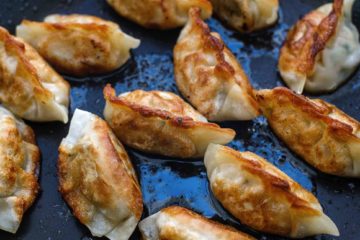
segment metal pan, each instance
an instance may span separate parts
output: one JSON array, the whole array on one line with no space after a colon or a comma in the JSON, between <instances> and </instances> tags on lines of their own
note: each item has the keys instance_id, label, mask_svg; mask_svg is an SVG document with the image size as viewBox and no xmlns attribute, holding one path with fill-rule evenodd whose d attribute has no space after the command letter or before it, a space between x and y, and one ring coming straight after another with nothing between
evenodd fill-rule
<instances>
[{"instance_id":1,"label":"metal pan","mask_svg":"<svg viewBox=\"0 0 360 240\"><path fill-rule=\"evenodd\" d=\"M119 23L124 31L142 40L141 46L133 52L133 58L122 68L108 75L80 79L65 76L71 82L71 115L77 107L101 115L104 105L102 90L106 83L111 83L120 92L137 89L156 89L172 91L178 93L174 81L172 59L172 50L180 30L164 31L147 30L118 16L104 1L86 0L1 0L0 5L0 25L14 32L15 27L22 19L41 20L50 13L82 13L95 15ZM305 163L290 151L285 146L271 131L265 119L261 117L253 121L223 123L222 126L236 129L237 137L230 145L239 150L250 150L264 157L273 163L317 196L327 214L335 221L341 233L340 239L360 239L360 180L341 178L320 173ZM192 160L171 159L147 154L128 149L141 183L145 205L143 218L169 205L182 205L221 222L232 225L241 230L249 233L259 239L284 239L274 236L265 235L254 231L240 224L219 205L210 192L202 159ZM40 182L42 190L37 200L25 215L18 233L14 235L0 231L0 240L57 240L98 239L91 236L90 232L75 219L57 191L58 185L56 162L58 153L57 149L61 140L67 133L69 124L65 125L58 123L28 123L34 128L42 154ZM329 1L319 0L281 0L281 16L278 24L272 28L259 33L248 35L241 35L226 28L217 20L213 18L208 21L211 28L221 34L225 42L235 54L250 77L255 88L271 88L283 84L279 77L276 66L279 50L288 29L301 16L318 6ZM360 120L360 71L333 93L318 96L336 105L355 118ZM355 25L360 28L360 1L356 2L354 15ZM308 239L335 239L327 235ZM139 233L135 232L131 239L139 239Z\"/></svg>"}]
</instances>

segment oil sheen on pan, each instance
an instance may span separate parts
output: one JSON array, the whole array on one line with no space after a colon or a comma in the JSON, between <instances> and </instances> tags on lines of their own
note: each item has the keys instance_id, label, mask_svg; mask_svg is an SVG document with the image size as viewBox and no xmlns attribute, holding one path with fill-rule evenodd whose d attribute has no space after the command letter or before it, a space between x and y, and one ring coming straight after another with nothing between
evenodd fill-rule
<instances>
[{"instance_id":1,"label":"oil sheen on pan","mask_svg":"<svg viewBox=\"0 0 360 240\"><path fill-rule=\"evenodd\" d=\"M118 16L114 10L103 1L85 0L14 0L12 1L0 1L0 25L6 28L12 33L23 18L40 21L47 15L55 13L61 14L76 13L95 15L118 23L123 31L141 40L141 46L132 52L132 58L121 68L109 74L83 78L65 77L71 85L70 119L76 107L102 116L105 102L101 91L108 82L120 93L137 89L170 91L179 94L174 81L172 58L172 51L179 33L181 29L163 31L146 29ZM321 203L327 215L335 221L341 234L341 239L354 240L360 236L359 220L360 222L360 180L337 177L320 173L291 152L272 132L265 118L259 117L252 121L221 122L221 127L232 128L237 132L236 138L228 145L234 149L251 151L268 160L315 195ZM218 203L210 192L202 159L184 160L146 154L127 148L142 187L144 202L144 211L143 218L153 214L170 205L179 205L193 210L207 217L232 226L253 236L258 239L285 239L275 236L265 235L254 231L240 224L227 212ZM98 239L91 236L90 232L73 217L68 207L57 190L58 182L56 163L58 155L57 149L62 139L68 132L69 124L55 123L29 123L33 129L42 153L40 179L40 193L33 205L26 213L16 235L0 232L0 240L21 240L44 239L59 240L68 239L81 240ZM330 1L320 0L280 0L279 22L269 29L254 33L242 35L225 26L222 22L213 17L206 21L212 30L218 32L239 61L256 89L271 88L284 85L277 71L277 62L280 48L288 30L300 17L319 6ZM334 92L329 94L313 95L312 98L321 98L335 105L356 119L360 121L360 70ZM360 27L360 0L355 3L353 15L354 26ZM308 239L329 240L335 238L328 236L320 236ZM140 234L136 231L130 240L138 240Z\"/></svg>"}]
</instances>

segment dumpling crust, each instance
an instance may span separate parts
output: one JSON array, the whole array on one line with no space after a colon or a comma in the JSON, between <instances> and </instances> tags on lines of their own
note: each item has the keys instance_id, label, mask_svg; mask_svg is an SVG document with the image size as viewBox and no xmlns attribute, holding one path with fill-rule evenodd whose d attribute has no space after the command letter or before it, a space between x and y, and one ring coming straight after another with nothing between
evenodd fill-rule
<instances>
[{"instance_id":1,"label":"dumpling crust","mask_svg":"<svg viewBox=\"0 0 360 240\"><path fill-rule=\"evenodd\" d=\"M36 145L33 130L20 119L17 118L11 113L0 105L0 193L0 229L13 233L16 232L20 224L24 213L30 207L34 201L38 192L39 186L37 181L37 177L39 169L39 164L40 154L39 149Z\"/></svg>"},{"instance_id":2,"label":"dumpling crust","mask_svg":"<svg viewBox=\"0 0 360 240\"><path fill-rule=\"evenodd\" d=\"M360 62L360 50L359 35L358 31L352 22L351 12L354 0L334 0L334 4L326 4L311 12L299 21L289 32L286 40L281 50L279 61L279 67L280 73L285 82L290 88L300 94L304 90L311 92L321 92L334 90L337 87L353 73Z\"/></svg>"},{"instance_id":3,"label":"dumpling crust","mask_svg":"<svg viewBox=\"0 0 360 240\"><path fill-rule=\"evenodd\" d=\"M217 124L209 123L205 118L179 97L174 94L169 92L151 91L147 92L139 90L123 94L117 97L114 90L108 84L104 90L104 94L106 101L106 105L104 111L104 115L106 120L122 142L130 146L143 151L174 157L190 158L203 156L208 144L212 142L223 144L230 142L235 137L235 132L231 129L220 128Z\"/></svg>"},{"instance_id":4,"label":"dumpling crust","mask_svg":"<svg viewBox=\"0 0 360 240\"><path fill-rule=\"evenodd\" d=\"M143 208L142 197L140 187L130 160L123 146L117 139L108 126L105 121L90 113L79 110L76 110L73 117L68 135L62 142L59 148L58 170L60 186L59 189L63 197L72 209L74 214L80 221L88 227L94 236L105 236L113 240L127 240L134 230L141 216Z\"/></svg>"},{"instance_id":5,"label":"dumpling crust","mask_svg":"<svg viewBox=\"0 0 360 240\"><path fill-rule=\"evenodd\" d=\"M70 85L64 79L51 68L31 46L20 39L10 35L6 29L0 27L0 66L1 70L0 75L0 102L15 114L25 119L35 121L61 121L65 123L68 121L68 110Z\"/></svg>"},{"instance_id":6,"label":"dumpling crust","mask_svg":"<svg viewBox=\"0 0 360 240\"><path fill-rule=\"evenodd\" d=\"M25 40L38 50L41 55L52 64L55 68L61 72L77 76L84 76L105 73L115 70L125 63L130 58L130 49L138 48L140 41L122 32L120 28L117 24L93 16L73 14L74 15L50 15L45 18L43 22L36 22L25 20L17 27L17 35Z\"/></svg>"},{"instance_id":7,"label":"dumpling crust","mask_svg":"<svg viewBox=\"0 0 360 240\"><path fill-rule=\"evenodd\" d=\"M208 148L205 157L205 163L211 188L215 196L225 208L243 223L255 229L274 234L291 237L300 238L317 234L328 234L339 235L337 228L333 222L323 213L322 208L315 196L303 188L297 183L285 174L264 159L251 152L238 152L228 147L212 144Z\"/></svg>"},{"instance_id":8,"label":"dumpling crust","mask_svg":"<svg viewBox=\"0 0 360 240\"><path fill-rule=\"evenodd\" d=\"M189 21L182 31L180 36L174 49L174 57L175 77L178 88L182 94L196 109L210 120L218 121L233 120L249 120L255 118L259 113L258 105L253 97L253 91L248 79L236 58L224 44L220 37L217 33L211 33L209 27L200 19L200 10L192 8L189 12Z\"/></svg>"},{"instance_id":9,"label":"dumpling crust","mask_svg":"<svg viewBox=\"0 0 360 240\"><path fill-rule=\"evenodd\" d=\"M201 18L206 19L212 15L212 4L207 0L140 0L136 1L130 0L106 0L120 15L133 21L146 28L169 29L176 28L185 25L188 18L188 12L190 8L195 7L199 8L201 11Z\"/></svg>"},{"instance_id":10,"label":"dumpling crust","mask_svg":"<svg viewBox=\"0 0 360 240\"><path fill-rule=\"evenodd\" d=\"M241 32L250 32L268 27L272 25L277 21L278 17L279 1L277 0L225 0L227 1L219 0L211 0L214 8L214 11L218 17L235 29Z\"/></svg>"},{"instance_id":11,"label":"dumpling crust","mask_svg":"<svg viewBox=\"0 0 360 240\"><path fill-rule=\"evenodd\" d=\"M347 115L334 106L324 101L318 99L314 100L296 94L285 88L279 87L272 90L262 90L257 92L257 98L263 112L276 135L284 141L288 146L291 149L313 166L323 172L340 176L349 176L360 177L360 123Z\"/></svg>"},{"instance_id":12,"label":"dumpling crust","mask_svg":"<svg viewBox=\"0 0 360 240\"><path fill-rule=\"evenodd\" d=\"M250 240L255 239L250 236L235 229L210 220L194 212L182 207L172 206L163 209L159 212L141 221L139 225L143 240L217 240Z\"/></svg>"}]
</instances>

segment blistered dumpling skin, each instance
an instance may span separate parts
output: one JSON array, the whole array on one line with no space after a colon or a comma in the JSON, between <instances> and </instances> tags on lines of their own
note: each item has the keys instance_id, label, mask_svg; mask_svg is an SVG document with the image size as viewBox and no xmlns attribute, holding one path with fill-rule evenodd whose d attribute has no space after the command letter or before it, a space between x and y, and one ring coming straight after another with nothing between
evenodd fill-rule
<instances>
[{"instance_id":1,"label":"blistered dumpling skin","mask_svg":"<svg viewBox=\"0 0 360 240\"><path fill-rule=\"evenodd\" d=\"M36 22L27 20L23 20L16 30L17 36L22 38L38 50L43 57L60 72L77 76L87 76L93 74L100 74L110 72L122 66L130 57L130 49L138 48L140 41L124 33L117 24L94 16L73 14L74 15L50 15L45 18L43 22Z\"/></svg>"},{"instance_id":2,"label":"blistered dumpling skin","mask_svg":"<svg viewBox=\"0 0 360 240\"><path fill-rule=\"evenodd\" d=\"M203 156L208 144L212 142L221 144L225 144L231 141L235 137L235 132L231 129L220 128L217 124L208 123L206 119L178 96L170 92L152 91L147 92L140 90L122 94L117 97L114 90L108 84L104 90L104 94L106 101L106 105L104 111L105 118L120 140L125 144L137 149L147 152L159 154L172 157L191 158Z\"/></svg>"},{"instance_id":3,"label":"blistered dumpling skin","mask_svg":"<svg viewBox=\"0 0 360 240\"><path fill-rule=\"evenodd\" d=\"M321 206L315 196L303 188L284 173L268 162L264 159L251 152L238 152L228 147L212 144L207 149L204 160L210 184L211 189L214 195L226 209L242 223L247 225L257 230L273 234L295 238L300 238L320 234L329 234L337 236L339 235L338 229L329 217L324 214Z\"/></svg>"},{"instance_id":4,"label":"blistered dumpling skin","mask_svg":"<svg viewBox=\"0 0 360 240\"><path fill-rule=\"evenodd\" d=\"M302 93L304 90L310 92L326 92L334 90L350 76L356 69L360 62L360 51L359 34L357 28L353 25L351 14L354 0L334 0L333 4L326 4L311 12L299 21L289 32L286 40L281 50L279 61L279 67L280 73L287 86L298 93Z\"/></svg>"},{"instance_id":5,"label":"blistered dumpling skin","mask_svg":"<svg viewBox=\"0 0 360 240\"><path fill-rule=\"evenodd\" d=\"M219 18L226 22L230 26L235 29L241 32L250 32L268 27L272 25L277 21L278 17L279 1L277 0L211 0L214 8L214 11Z\"/></svg>"},{"instance_id":6,"label":"blistered dumpling skin","mask_svg":"<svg viewBox=\"0 0 360 240\"><path fill-rule=\"evenodd\" d=\"M51 68L31 46L20 39L12 36L5 29L0 27L0 102L12 112L18 116L28 120L41 122L50 121L61 121L65 123L68 121L68 110L70 86L64 79Z\"/></svg>"},{"instance_id":7,"label":"blistered dumpling skin","mask_svg":"<svg viewBox=\"0 0 360 240\"><path fill-rule=\"evenodd\" d=\"M340 176L355 177L360 177L360 123L347 115L334 106L319 99L314 100L298 95L286 88L279 87L272 90L262 90L257 92L257 98L263 113L268 120L271 127L278 137L284 141L290 148L310 164L321 171L327 173Z\"/></svg>"},{"instance_id":8,"label":"blistered dumpling skin","mask_svg":"<svg viewBox=\"0 0 360 240\"><path fill-rule=\"evenodd\" d=\"M128 240L138 223L142 214L143 207L141 190L130 160L124 148L115 136L104 120L88 112L77 109L71 121L70 129L67 137L63 139L59 148L58 172L60 185L59 190L66 201L72 209L74 214L80 222L87 226L93 235L99 237L105 236L112 240Z\"/></svg>"},{"instance_id":9,"label":"blistered dumpling skin","mask_svg":"<svg viewBox=\"0 0 360 240\"><path fill-rule=\"evenodd\" d=\"M148 217L140 222L139 225L143 240L252 240L255 239L246 234L238 231L233 228L214 222L202 216L183 207L172 206L163 209L157 213Z\"/></svg>"},{"instance_id":10,"label":"blistered dumpling skin","mask_svg":"<svg viewBox=\"0 0 360 240\"><path fill-rule=\"evenodd\" d=\"M148 28L163 29L163 30L177 28L185 25L188 18L188 12L190 8L195 7L201 9L201 18L206 19L212 15L212 6L209 0L136 0L138 1L130 0L107 0L108 3L122 16L144 27Z\"/></svg>"},{"instance_id":11,"label":"blistered dumpling skin","mask_svg":"<svg viewBox=\"0 0 360 240\"><path fill-rule=\"evenodd\" d=\"M2 106L0 104L0 230L16 233L25 212L33 203L38 192L39 186L37 181L37 177L39 169L40 152L35 142L35 137L32 129Z\"/></svg>"},{"instance_id":12,"label":"blistered dumpling skin","mask_svg":"<svg viewBox=\"0 0 360 240\"><path fill-rule=\"evenodd\" d=\"M189 12L189 21L182 31L180 36L174 49L174 56L175 78L178 87L183 96L201 113L207 118L214 121L237 120L249 120L255 118L259 113L257 104L253 97L253 91L248 79L236 58L224 44L220 37L217 33L211 33L209 27L200 19L200 10L192 8Z\"/></svg>"}]
</instances>

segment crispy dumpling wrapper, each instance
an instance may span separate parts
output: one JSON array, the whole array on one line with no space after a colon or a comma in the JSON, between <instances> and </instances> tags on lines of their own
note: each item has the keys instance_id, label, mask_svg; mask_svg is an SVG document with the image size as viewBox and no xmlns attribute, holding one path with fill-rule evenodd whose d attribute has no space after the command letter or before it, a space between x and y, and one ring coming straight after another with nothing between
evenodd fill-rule
<instances>
[{"instance_id":1,"label":"crispy dumpling wrapper","mask_svg":"<svg viewBox=\"0 0 360 240\"><path fill-rule=\"evenodd\" d=\"M241 32L250 32L268 27L272 25L277 21L278 17L279 1L277 0L211 0L214 8L214 11L218 17L224 21L228 25Z\"/></svg>"},{"instance_id":2,"label":"crispy dumpling wrapper","mask_svg":"<svg viewBox=\"0 0 360 240\"><path fill-rule=\"evenodd\" d=\"M108 3L122 16L146 28L164 29L171 29L183 26L185 25L188 19L188 12L190 8L195 7L201 9L201 18L206 19L212 15L212 6L209 0L154 0L136 0L138 1L130 0L107 0Z\"/></svg>"},{"instance_id":3,"label":"crispy dumpling wrapper","mask_svg":"<svg viewBox=\"0 0 360 240\"><path fill-rule=\"evenodd\" d=\"M254 238L231 227L226 226L210 220L194 212L182 207L172 206L163 209L157 213L146 218L139 223L139 228L141 232L143 240L216 240L253 240Z\"/></svg>"},{"instance_id":4,"label":"crispy dumpling wrapper","mask_svg":"<svg viewBox=\"0 0 360 240\"><path fill-rule=\"evenodd\" d=\"M27 20L23 20L21 24L17 26L16 31L17 36L22 38L38 50L43 57L60 72L78 76L86 76L92 74L98 74L110 72L118 68L126 62L130 57L130 50L138 47L141 41L124 33L117 24L100 18L87 15L82 15L74 14L72 15L50 15L45 18L43 22L36 22Z\"/></svg>"},{"instance_id":5,"label":"crispy dumpling wrapper","mask_svg":"<svg viewBox=\"0 0 360 240\"><path fill-rule=\"evenodd\" d=\"M141 190L131 162L124 148L113 133L104 120L91 113L77 109L72 119L68 136L62 140L59 150L58 170L60 185L59 190L66 201L72 209L74 214L80 222L87 226L93 235L99 237L105 236L112 240L127 240L133 232L142 214L143 207Z\"/></svg>"},{"instance_id":6,"label":"crispy dumpling wrapper","mask_svg":"<svg viewBox=\"0 0 360 240\"><path fill-rule=\"evenodd\" d=\"M259 113L258 106L253 97L253 90L246 75L235 57L225 45L217 33L211 33L209 27L200 19L200 10L192 8L189 12L189 21L182 31L174 49L174 57L175 79L178 87L183 96L201 113L210 120L216 121L237 120L249 120L255 118Z\"/></svg>"},{"instance_id":7,"label":"crispy dumpling wrapper","mask_svg":"<svg viewBox=\"0 0 360 240\"><path fill-rule=\"evenodd\" d=\"M35 137L32 129L28 126L20 119L16 118L12 113L0 105L0 229L12 233L16 233L25 212L33 203L38 192L39 186L37 181L37 177L39 169L40 152L35 142Z\"/></svg>"},{"instance_id":8,"label":"crispy dumpling wrapper","mask_svg":"<svg viewBox=\"0 0 360 240\"><path fill-rule=\"evenodd\" d=\"M251 152L238 152L228 147L212 144L207 149L204 160L211 188L214 195L228 211L243 223L257 230L265 232L289 237L298 238L320 234L329 234L338 236L339 234L337 227L328 216L324 214L322 208L317 199L314 195L306 190L280 170L264 159Z\"/></svg>"},{"instance_id":9,"label":"crispy dumpling wrapper","mask_svg":"<svg viewBox=\"0 0 360 240\"><path fill-rule=\"evenodd\" d=\"M280 73L287 86L298 93L302 93L304 90L310 92L320 92L331 91L335 89L348 78L356 69L359 65L360 61L360 53L359 32L352 22L352 7L355 0L334 0L333 4L329 3L322 6L306 15L289 31L287 38L281 50L279 61L279 67Z\"/></svg>"},{"instance_id":10,"label":"crispy dumpling wrapper","mask_svg":"<svg viewBox=\"0 0 360 240\"><path fill-rule=\"evenodd\" d=\"M203 156L208 144L214 142L214 143L225 144L231 141L235 137L235 132L231 129L225 129L220 127L216 124L208 123L205 117L200 114L178 96L170 92L154 91L145 92L147 91L138 90L122 94L117 97L114 90L108 84L104 90L104 94L106 101L106 105L104 111L104 115L106 120L119 138L123 143L137 149L147 152L159 154L167 156L185 158L191 158Z\"/></svg>"},{"instance_id":11,"label":"crispy dumpling wrapper","mask_svg":"<svg viewBox=\"0 0 360 240\"><path fill-rule=\"evenodd\" d=\"M65 123L68 121L68 111L70 86L62 77L53 70L31 46L20 39L10 35L6 29L0 27L0 102L12 112L16 115L27 120L42 122L49 121L61 121Z\"/></svg>"},{"instance_id":12,"label":"crispy dumpling wrapper","mask_svg":"<svg viewBox=\"0 0 360 240\"><path fill-rule=\"evenodd\" d=\"M272 90L262 90L257 92L257 98L263 112L275 134L287 144L287 146L313 166L323 172L339 176L360 177L360 123L329 103L319 99L312 100L301 95L298 95L286 88L279 87Z\"/></svg>"}]
</instances>

